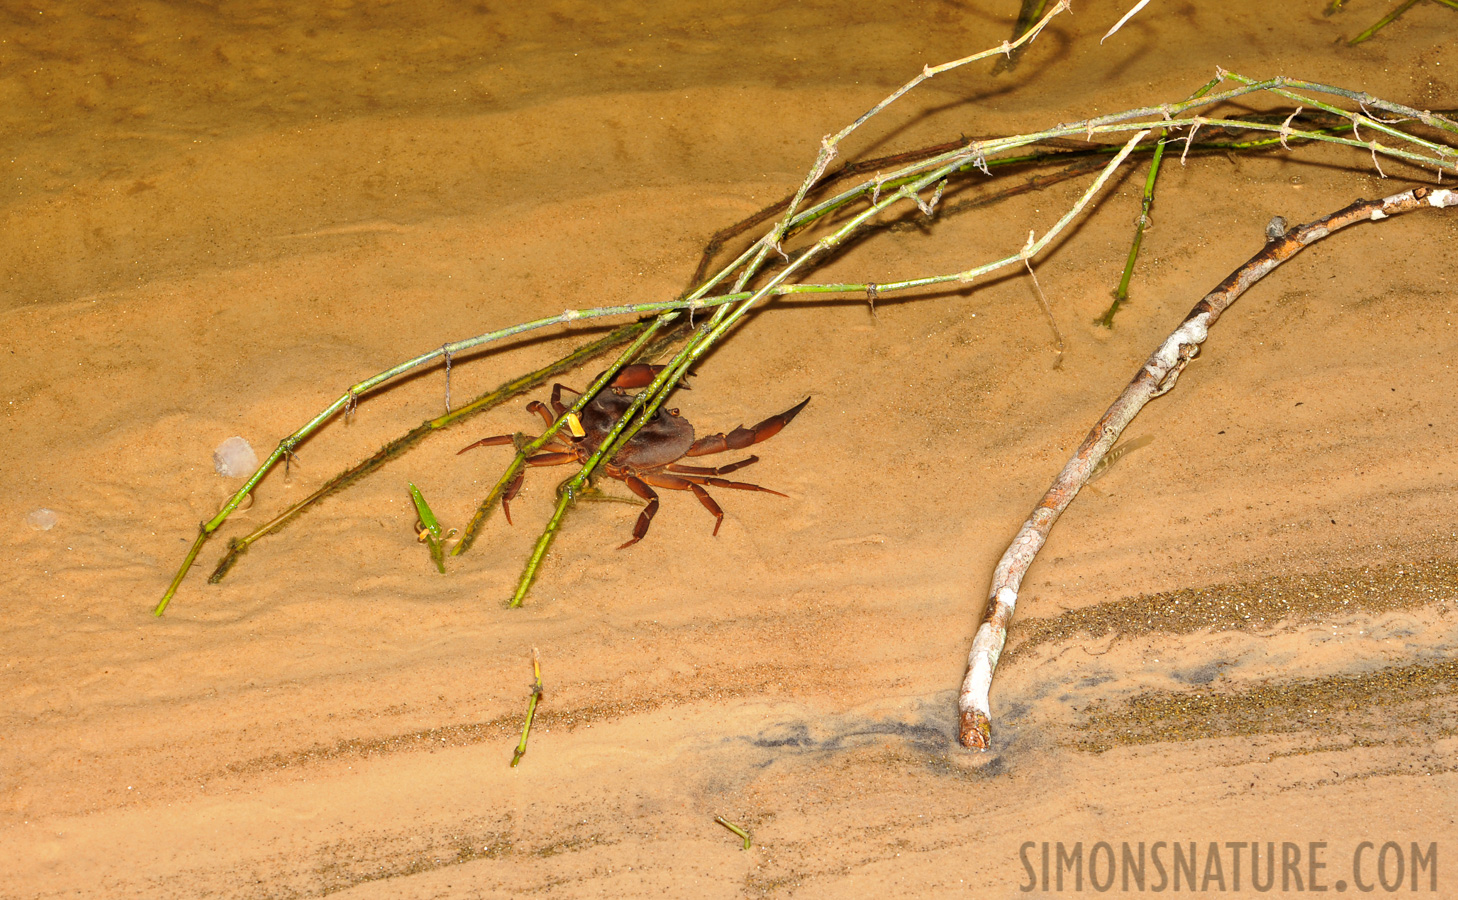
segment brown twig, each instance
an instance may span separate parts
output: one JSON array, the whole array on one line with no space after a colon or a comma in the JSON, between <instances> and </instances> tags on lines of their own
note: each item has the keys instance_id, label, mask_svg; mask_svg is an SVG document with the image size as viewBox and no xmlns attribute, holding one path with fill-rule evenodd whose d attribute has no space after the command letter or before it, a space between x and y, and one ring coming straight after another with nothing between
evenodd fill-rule
<instances>
[{"instance_id":1,"label":"brown twig","mask_svg":"<svg viewBox=\"0 0 1458 900\"><path fill-rule=\"evenodd\" d=\"M1147 360L1117 400L1103 414L1021 528L995 569L989 600L969 654L968 669L958 700L960 718L959 741L968 748L987 749L990 744L990 686L1016 603L1020 583L1053 526L1124 429L1148 401L1169 391L1208 335L1209 328L1236 299L1260 279L1307 246L1340 229L1364 221L1377 221L1417 209L1458 207L1458 191L1420 187L1379 200L1362 200L1310 224L1299 226L1274 239L1199 301L1179 326Z\"/></svg>"}]
</instances>

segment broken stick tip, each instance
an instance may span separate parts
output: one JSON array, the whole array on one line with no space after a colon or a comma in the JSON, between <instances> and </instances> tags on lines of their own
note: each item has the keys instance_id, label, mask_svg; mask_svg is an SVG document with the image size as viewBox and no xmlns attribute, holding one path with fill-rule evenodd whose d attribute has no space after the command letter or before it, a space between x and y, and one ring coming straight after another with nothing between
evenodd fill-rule
<instances>
[{"instance_id":1,"label":"broken stick tip","mask_svg":"<svg viewBox=\"0 0 1458 900\"><path fill-rule=\"evenodd\" d=\"M975 710L962 711L959 733L959 742L968 749L985 751L990 749L990 719L986 714Z\"/></svg>"}]
</instances>

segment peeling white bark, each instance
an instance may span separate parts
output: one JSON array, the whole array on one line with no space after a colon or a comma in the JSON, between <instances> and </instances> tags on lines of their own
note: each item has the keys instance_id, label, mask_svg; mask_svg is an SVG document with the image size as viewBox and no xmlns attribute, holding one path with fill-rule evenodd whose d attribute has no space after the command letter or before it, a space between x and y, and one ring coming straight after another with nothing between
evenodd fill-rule
<instances>
[{"instance_id":1,"label":"peeling white bark","mask_svg":"<svg viewBox=\"0 0 1458 900\"><path fill-rule=\"evenodd\" d=\"M1023 525L995 569L989 601L969 653L967 673L959 695L959 741L969 748L988 749L991 735L990 688L1024 576L1060 514L1069 505L1103 456L1113 447L1125 427L1148 401L1170 390L1189 361L1195 357L1216 320L1245 290L1299 251L1338 230L1361 221L1378 221L1422 207L1447 208L1458 206L1458 191L1423 187L1375 201L1359 201L1320 220L1288 230L1284 236L1269 241L1262 250L1198 302L1177 329L1151 355L1119 397L1101 417Z\"/></svg>"}]
</instances>

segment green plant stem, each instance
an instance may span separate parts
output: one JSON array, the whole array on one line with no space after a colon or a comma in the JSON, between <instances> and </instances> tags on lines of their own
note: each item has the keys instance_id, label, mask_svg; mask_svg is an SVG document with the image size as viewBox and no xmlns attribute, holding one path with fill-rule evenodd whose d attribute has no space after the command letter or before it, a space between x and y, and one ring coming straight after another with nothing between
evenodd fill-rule
<instances>
[{"instance_id":1,"label":"green plant stem","mask_svg":"<svg viewBox=\"0 0 1458 900\"><path fill-rule=\"evenodd\" d=\"M1114 316L1127 299L1129 286L1142 244L1142 238L1150 223L1149 216L1154 198L1154 189L1168 140L1167 131L1162 130L1152 156L1144 187L1140 213L1131 246L1119 284L1114 293L1113 303L1097 322L1105 328L1112 328ZM1197 90L1189 99L1197 99L1217 87L1221 79L1217 76Z\"/></svg>"},{"instance_id":2,"label":"green plant stem","mask_svg":"<svg viewBox=\"0 0 1458 900\"><path fill-rule=\"evenodd\" d=\"M978 277L1036 255L1079 214L1117 168L1134 151L1136 143L1150 132L1142 131L1126 143L1105 166L1096 180L1058 222L1041 237L1021 251L968 270L885 283L784 284L776 282L750 295L748 299L756 301L763 296L804 293L858 293L874 286L878 294L894 292L956 282L967 283ZM844 227L829 239L824 239L806 254L813 253L823 245L825 250L846 239L865 220L858 216L856 221ZM936 176L929 176L920 182L922 188Z\"/></svg>"},{"instance_id":3,"label":"green plant stem","mask_svg":"<svg viewBox=\"0 0 1458 900\"><path fill-rule=\"evenodd\" d=\"M1422 121L1430 126L1458 133L1458 125L1439 115L1384 101L1370 95L1321 84L1277 78L1259 82L1227 72L1224 76L1239 82L1241 86L1215 94L1196 95L1181 102L1145 107L1071 123L1067 123L1039 132L1001 138L973 141L955 150L913 162L899 170L878 177L829 198L790 218L784 233L802 226L851 200L877 194L915 181L924 170L943 166L950 158L963 160L956 172L992 165L992 157L1045 140L1075 137L1091 139L1094 134L1113 135L1155 126L1168 130L1209 126L1280 133L1283 137L1322 141L1371 149L1373 143L1337 137L1322 130L1296 131L1283 124L1237 119L1181 117L1184 112L1229 101L1254 93L1270 91L1320 109L1346 120L1367 124L1405 142L1419 146L1430 155L1376 145L1375 151L1414 162L1444 165L1455 151L1402 131L1373 119L1293 93L1283 88L1294 87L1350 98L1358 103Z\"/></svg>"},{"instance_id":4,"label":"green plant stem","mask_svg":"<svg viewBox=\"0 0 1458 900\"><path fill-rule=\"evenodd\" d=\"M162 599L154 611L154 615L161 616L187 573L190 569L200 551L212 533L207 527L207 523L200 523L198 534L178 570L175 574Z\"/></svg>"},{"instance_id":5,"label":"green plant stem","mask_svg":"<svg viewBox=\"0 0 1458 900\"><path fill-rule=\"evenodd\" d=\"M811 188L818 182L837 153L839 144L868 120L927 79L955 68L1002 53L1009 53L1035 39L1054 17L1070 9L1069 0L1059 0L1056 6L1014 42L1004 42L1001 46L937 66L924 66L923 71L836 134L823 139L817 157L787 210L786 217L764 238L762 246L764 250L776 247L786 232L792 217ZM752 274L758 267L752 263L745 272Z\"/></svg>"},{"instance_id":6,"label":"green plant stem","mask_svg":"<svg viewBox=\"0 0 1458 900\"><path fill-rule=\"evenodd\" d=\"M221 559L209 579L209 583L219 583L254 542L281 529L328 496L342 491L401 455L433 433L493 408L514 397L536 388L550 379L631 340L649 325L648 319L619 327L603 337L575 349L557 361L539 370L513 379L445 415L429 420L391 441L371 456L335 476L309 495L245 536L230 541L228 550ZM178 575L184 575L192 560L188 560ZM173 595L171 589L164 601Z\"/></svg>"},{"instance_id":7,"label":"green plant stem","mask_svg":"<svg viewBox=\"0 0 1458 900\"><path fill-rule=\"evenodd\" d=\"M1352 101L1364 109L1374 108L1406 118L1415 119L1430 127L1458 134L1458 123L1440 115L1384 100L1369 94L1325 84L1281 77L1264 81L1257 81L1233 72L1225 72L1225 77L1249 87L1259 86L1263 89L1295 101L1305 106L1309 105L1345 119L1365 124L1399 139L1408 141L1434 152L1445 158L1455 155L1453 150L1406 133L1368 115L1349 111L1316 100L1294 91L1309 91L1342 97ZM1348 142L1357 146L1367 146L1363 141Z\"/></svg>"},{"instance_id":8,"label":"green plant stem","mask_svg":"<svg viewBox=\"0 0 1458 900\"><path fill-rule=\"evenodd\" d=\"M519 608L539 574L540 567L551 545L559 531L568 505L573 501L573 488L568 488L559 498L553 513L533 548L532 552L528 559L513 596L507 604L508 608Z\"/></svg>"},{"instance_id":9,"label":"green plant stem","mask_svg":"<svg viewBox=\"0 0 1458 900\"><path fill-rule=\"evenodd\" d=\"M1150 164L1145 183L1140 213L1136 226L1135 232L1120 281L1114 293L1114 301L1105 313L1096 322L1106 328L1112 328L1114 316L1122 304L1127 300L1129 286L1133 272L1142 244L1142 239L1150 221L1149 215L1154 197L1154 188L1168 138L1162 138L1157 143Z\"/></svg>"},{"instance_id":10,"label":"green plant stem","mask_svg":"<svg viewBox=\"0 0 1458 900\"><path fill-rule=\"evenodd\" d=\"M1405 0L1401 4L1360 34L1348 41L1348 47L1364 42L1372 37L1380 30L1398 18L1420 0Z\"/></svg>"},{"instance_id":11,"label":"green plant stem","mask_svg":"<svg viewBox=\"0 0 1458 900\"><path fill-rule=\"evenodd\" d=\"M714 821L727 829L742 839L743 843L743 850L750 850L752 845L750 835L745 829L731 822L722 816L716 816Z\"/></svg>"},{"instance_id":12,"label":"green plant stem","mask_svg":"<svg viewBox=\"0 0 1458 900\"><path fill-rule=\"evenodd\" d=\"M1121 134L1133 130L1190 128L1191 132L1208 125L1279 133L1281 141L1296 138L1351 146L1418 164L1458 170L1454 150L1407 133L1371 117L1319 102L1298 91L1322 93L1347 98L1361 105L1416 119L1431 127L1458 134L1458 123L1440 116L1337 87L1279 77L1259 82L1230 73L1222 73L1239 84L1233 89L1195 99L1135 109L1056 126L1040 132L997 139L972 141L956 150L919 160L885 177L879 176L803 212L798 207L828 166L840 141L880 110L925 79L953 67L1006 50L1006 46L940 66L931 67L834 136L825 139L810 173L770 232L746 249L737 259L685 297L674 301L576 310L490 332L415 357L356 384L296 432L283 439L261 466L201 529L194 544L154 612L161 616L203 545L279 460L287 459L297 445L364 394L398 376L442 358L541 327L595 317L686 308L691 311L720 303L710 321L697 331L662 378L649 387L652 398L641 409L650 416L687 367L723 334L721 324L738 322L745 311L775 293L835 291L835 286L780 287L789 273L796 271L895 201L919 199L919 192L957 172L987 168L989 159L1047 139ZM1289 126L1182 114L1264 90L1351 120L1354 131L1362 124L1418 149L1391 146L1315 131L1296 131ZM799 228L858 197L870 199L870 209L853 217L850 225L813 245L762 287L742 299L738 296L792 228ZM1022 254L987 266L945 276L913 279L876 288L881 292L969 279L976 274L1024 258ZM720 299L707 299L707 292L736 272L735 285ZM1067 5L1062 1L1020 40L1030 40ZM890 184L890 202L879 195Z\"/></svg>"},{"instance_id":13,"label":"green plant stem","mask_svg":"<svg viewBox=\"0 0 1458 900\"><path fill-rule=\"evenodd\" d=\"M511 767L516 767L526 752L529 735L537 706L543 694L543 686L541 681L540 658L537 649L533 646L532 655L534 679L521 737L510 764Z\"/></svg>"}]
</instances>

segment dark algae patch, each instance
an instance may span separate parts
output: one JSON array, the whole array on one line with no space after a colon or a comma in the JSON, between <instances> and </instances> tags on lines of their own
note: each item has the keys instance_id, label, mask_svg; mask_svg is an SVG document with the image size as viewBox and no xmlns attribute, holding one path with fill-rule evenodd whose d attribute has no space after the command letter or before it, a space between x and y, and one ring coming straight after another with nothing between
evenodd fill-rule
<instances>
[{"instance_id":1,"label":"dark algae patch","mask_svg":"<svg viewBox=\"0 0 1458 900\"><path fill-rule=\"evenodd\" d=\"M1216 631L1264 631L1285 623L1316 621L1338 613L1384 613L1417 608L1458 598L1458 561L1438 558L1416 563L1398 563L1356 567L1142 595L1073 610L1050 618L1021 620L1013 627L1015 644L1007 654L1010 661L1043 644L1064 642L1081 635L1096 639L1112 634L1122 637L1156 634L1185 634L1204 629Z\"/></svg>"},{"instance_id":2,"label":"dark algae patch","mask_svg":"<svg viewBox=\"0 0 1458 900\"><path fill-rule=\"evenodd\" d=\"M1243 689L1146 692L1121 703L1096 702L1084 710L1085 717L1074 743L1080 749L1099 753L1117 746L1297 732L1340 733L1355 740L1397 730L1427 742L1458 733L1458 659L1386 668L1363 674L1342 674L1259 685Z\"/></svg>"}]
</instances>

